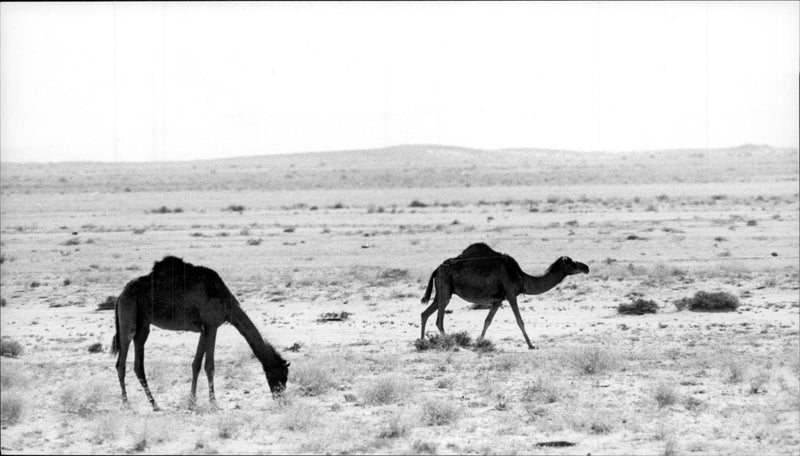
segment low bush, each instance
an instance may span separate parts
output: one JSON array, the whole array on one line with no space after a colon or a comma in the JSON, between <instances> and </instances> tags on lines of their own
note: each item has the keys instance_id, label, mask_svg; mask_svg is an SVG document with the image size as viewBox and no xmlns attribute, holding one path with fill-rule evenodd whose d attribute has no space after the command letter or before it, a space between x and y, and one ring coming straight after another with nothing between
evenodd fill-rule
<instances>
[{"instance_id":1,"label":"low bush","mask_svg":"<svg viewBox=\"0 0 800 456\"><path fill-rule=\"evenodd\" d=\"M674 404L678 401L678 396L673 387L672 386L662 383L657 385L654 391L654 397L660 409L661 408Z\"/></svg>"},{"instance_id":2,"label":"low bush","mask_svg":"<svg viewBox=\"0 0 800 456\"><path fill-rule=\"evenodd\" d=\"M425 338L416 340L414 344L417 351L438 350L436 351L456 350L460 348L465 348L470 346L471 338L465 330L460 332L447 334L443 335L439 333L431 334Z\"/></svg>"},{"instance_id":3,"label":"low bush","mask_svg":"<svg viewBox=\"0 0 800 456\"><path fill-rule=\"evenodd\" d=\"M103 348L102 343L97 342L92 344L88 347L88 352L91 353L99 353L103 351Z\"/></svg>"},{"instance_id":4,"label":"low bush","mask_svg":"<svg viewBox=\"0 0 800 456\"><path fill-rule=\"evenodd\" d=\"M322 314L318 317L317 321L321 322L334 321L343 321L347 320L352 313L345 311L339 312L327 312Z\"/></svg>"},{"instance_id":5,"label":"low bush","mask_svg":"<svg viewBox=\"0 0 800 456\"><path fill-rule=\"evenodd\" d=\"M656 313L658 309L658 305L653 301L639 298L628 304L620 304L617 310L619 314L628 315L643 315L649 313Z\"/></svg>"},{"instance_id":6,"label":"low bush","mask_svg":"<svg viewBox=\"0 0 800 456\"><path fill-rule=\"evenodd\" d=\"M98 304L96 311L113 310L115 309L116 305L117 296L108 296L105 300Z\"/></svg>"},{"instance_id":7,"label":"low bush","mask_svg":"<svg viewBox=\"0 0 800 456\"><path fill-rule=\"evenodd\" d=\"M429 398L424 401L422 405L422 420L426 425L435 426L449 424L455 422L460 413L458 406L449 401L433 399Z\"/></svg>"},{"instance_id":8,"label":"low bush","mask_svg":"<svg viewBox=\"0 0 800 456\"><path fill-rule=\"evenodd\" d=\"M4 337L0 342L0 356L16 358L22 355L24 351L21 344L15 340L8 338Z\"/></svg>"},{"instance_id":9,"label":"low bush","mask_svg":"<svg viewBox=\"0 0 800 456\"><path fill-rule=\"evenodd\" d=\"M227 208L223 208L223 211L226 211L237 212L241 214L246 208L242 205L230 204Z\"/></svg>"},{"instance_id":10,"label":"low bush","mask_svg":"<svg viewBox=\"0 0 800 456\"><path fill-rule=\"evenodd\" d=\"M409 420L405 419L401 414L393 414L384 422L380 428L378 435L379 438L388 439L393 439L407 436L412 426Z\"/></svg>"},{"instance_id":11,"label":"low bush","mask_svg":"<svg viewBox=\"0 0 800 456\"><path fill-rule=\"evenodd\" d=\"M478 338L472 346L475 352L480 353L487 353L496 351L496 347L492 341L484 338Z\"/></svg>"},{"instance_id":12,"label":"low bush","mask_svg":"<svg viewBox=\"0 0 800 456\"><path fill-rule=\"evenodd\" d=\"M726 292L711 292L699 291L692 297L683 298L675 302L675 306L679 310L687 309L693 311L721 312L728 311L734 311L739 307L740 303L739 299L735 296Z\"/></svg>"}]
</instances>

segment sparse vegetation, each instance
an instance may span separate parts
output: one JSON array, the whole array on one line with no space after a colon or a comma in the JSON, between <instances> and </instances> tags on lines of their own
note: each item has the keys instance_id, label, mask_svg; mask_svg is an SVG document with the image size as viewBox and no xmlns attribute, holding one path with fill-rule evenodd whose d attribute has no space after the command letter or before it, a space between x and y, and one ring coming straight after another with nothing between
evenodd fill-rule
<instances>
[{"instance_id":1,"label":"sparse vegetation","mask_svg":"<svg viewBox=\"0 0 800 456\"><path fill-rule=\"evenodd\" d=\"M619 314L630 315L643 315L649 313L656 313L658 310L658 305L653 301L639 298L628 304L620 304L617 309Z\"/></svg>"},{"instance_id":2,"label":"sparse vegetation","mask_svg":"<svg viewBox=\"0 0 800 456\"><path fill-rule=\"evenodd\" d=\"M739 299L735 296L726 292L711 292L699 291L692 297L682 298L675 302L675 305L678 310L683 310L716 312L733 311L739 307L740 303Z\"/></svg>"},{"instance_id":3,"label":"sparse vegetation","mask_svg":"<svg viewBox=\"0 0 800 456\"><path fill-rule=\"evenodd\" d=\"M0 422L5 430L5 426L17 424L21 419L25 406L23 396L18 392L5 389L0 397Z\"/></svg>"},{"instance_id":4,"label":"sparse vegetation","mask_svg":"<svg viewBox=\"0 0 800 456\"><path fill-rule=\"evenodd\" d=\"M92 344L88 347L88 352L91 353L100 353L104 350L103 349L102 343L97 342Z\"/></svg>"},{"instance_id":5,"label":"sparse vegetation","mask_svg":"<svg viewBox=\"0 0 800 456\"><path fill-rule=\"evenodd\" d=\"M252 239L247 239L247 245L253 246L257 246L261 244L264 241L261 238L255 239L250 238Z\"/></svg>"},{"instance_id":6,"label":"sparse vegetation","mask_svg":"<svg viewBox=\"0 0 800 456\"><path fill-rule=\"evenodd\" d=\"M69 381L62 385L58 397L59 404L64 412L77 415L85 418L94 414L103 398L106 387L94 384L86 385L84 381Z\"/></svg>"},{"instance_id":7,"label":"sparse vegetation","mask_svg":"<svg viewBox=\"0 0 800 456\"><path fill-rule=\"evenodd\" d=\"M522 391L521 400L527 402L543 403L546 404L557 402L562 396L562 387L549 378L544 377L540 377L526 384Z\"/></svg>"},{"instance_id":8,"label":"sparse vegetation","mask_svg":"<svg viewBox=\"0 0 800 456\"><path fill-rule=\"evenodd\" d=\"M310 405L299 401L290 404L283 408L282 415L280 423L283 428L292 431L303 431L315 426L318 424L319 416L319 411Z\"/></svg>"},{"instance_id":9,"label":"sparse vegetation","mask_svg":"<svg viewBox=\"0 0 800 456\"><path fill-rule=\"evenodd\" d=\"M409 205L409 207L414 208L423 208L428 207L428 204L421 202L415 199Z\"/></svg>"}]
</instances>

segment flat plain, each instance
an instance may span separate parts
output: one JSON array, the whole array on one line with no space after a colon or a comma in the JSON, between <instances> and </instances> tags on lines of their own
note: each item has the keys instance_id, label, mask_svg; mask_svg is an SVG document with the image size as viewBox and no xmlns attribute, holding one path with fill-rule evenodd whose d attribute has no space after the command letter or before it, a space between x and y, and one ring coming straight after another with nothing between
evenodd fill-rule
<instances>
[{"instance_id":1,"label":"flat plain","mask_svg":"<svg viewBox=\"0 0 800 456\"><path fill-rule=\"evenodd\" d=\"M688 454L799 454L800 422L800 211L798 150L752 145L716 150L598 153L521 149L494 151L419 145L368 151L350 151L166 163L101 163L1 164L0 185L2 432L2 453L93 453ZM130 407L122 407L110 344L114 331L114 312L97 307L168 254L217 271L266 338L291 364L286 399L273 401L261 367L238 332L228 324L220 328L216 344L216 409L207 406L205 377L201 372L197 405L187 401L197 334L151 328L145 363L150 386L163 411L153 412L132 371L133 355L129 354L127 381ZM590 274L569 277L546 294L519 297L522 318L538 350L528 350L508 305L502 306L486 336L492 346L418 350L421 298L433 269L476 241L513 256L528 274L540 274L562 254L589 265ZM445 331L478 338L488 311L453 297L445 317ZM730 312L681 311L676 304L700 291L729 293L741 302ZM656 314L621 315L617 308L640 298L657 303ZM340 321L320 318L329 312L345 315ZM435 334L434 314L426 329Z\"/></svg>"}]
</instances>

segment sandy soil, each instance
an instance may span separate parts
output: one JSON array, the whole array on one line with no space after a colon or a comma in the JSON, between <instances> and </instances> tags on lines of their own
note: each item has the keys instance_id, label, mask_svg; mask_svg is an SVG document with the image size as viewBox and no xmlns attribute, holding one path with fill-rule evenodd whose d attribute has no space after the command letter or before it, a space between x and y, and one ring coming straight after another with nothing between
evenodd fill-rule
<instances>
[{"instance_id":1,"label":"sandy soil","mask_svg":"<svg viewBox=\"0 0 800 456\"><path fill-rule=\"evenodd\" d=\"M2 165L0 172L2 338L22 345L19 357L2 356L3 453L295 453L798 454L800 450L800 348L798 151L751 146L717 151L599 154L516 150L503 153L419 146L380 151L249 158L205 162L120 165L102 164ZM123 408L109 344L114 332L113 312L95 309L168 253L216 270L269 341L292 363L286 402L273 402L261 368L234 327L222 326L217 338L216 387L219 411L206 406L206 381L201 373L198 406L187 402L196 335L153 328L146 348L148 381L163 411L153 413L128 364L129 408ZM487 334L497 351L418 351L420 299L433 268L474 242L484 242L516 258L526 273L539 274L563 254L590 265L591 274L571 277L544 295L519 297L522 316L538 350L528 351L508 306L501 308ZM674 302L700 291L727 291L742 301L737 311L721 313L677 311ZM446 331L479 336L486 313L455 297L445 318ZM618 315L617 306L639 297L656 301L660 312L641 316ZM340 323L317 321L322 313L347 311L352 315ZM537 445L558 440L575 444L566 448ZM594 363L596 373L580 372L585 363ZM231 205L244 205L242 213L226 210ZM181 212L152 212L161 207ZM88 351L97 342L102 352Z\"/></svg>"}]
</instances>

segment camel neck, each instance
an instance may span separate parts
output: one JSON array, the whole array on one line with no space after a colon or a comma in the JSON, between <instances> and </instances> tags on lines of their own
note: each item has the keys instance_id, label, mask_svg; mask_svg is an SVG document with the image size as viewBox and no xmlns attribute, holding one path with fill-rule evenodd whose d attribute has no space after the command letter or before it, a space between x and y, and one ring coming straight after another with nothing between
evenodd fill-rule
<instances>
[{"instance_id":1,"label":"camel neck","mask_svg":"<svg viewBox=\"0 0 800 456\"><path fill-rule=\"evenodd\" d=\"M232 307L229 317L229 321L240 333L245 339L255 355L263 365L272 365L281 361L280 357L273 347L264 340L257 328L239 305L235 303Z\"/></svg>"},{"instance_id":2,"label":"camel neck","mask_svg":"<svg viewBox=\"0 0 800 456\"><path fill-rule=\"evenodd\" d=\"M523 282L523 294L533 294L531 295L541 294L551 289L560 283L564 277L561 273L556 271L557 268L551 267L543 276L532 276L524 273Z\"/></svg>"}]
</instances>

